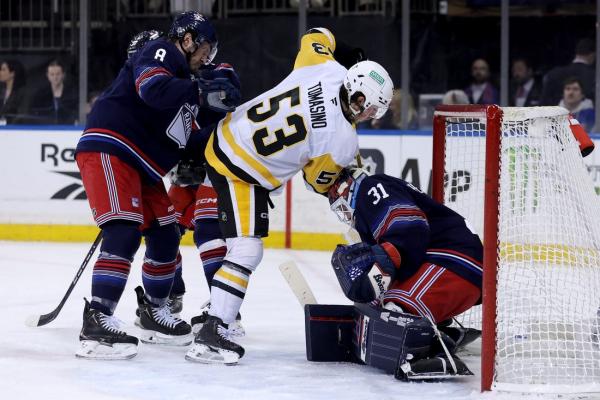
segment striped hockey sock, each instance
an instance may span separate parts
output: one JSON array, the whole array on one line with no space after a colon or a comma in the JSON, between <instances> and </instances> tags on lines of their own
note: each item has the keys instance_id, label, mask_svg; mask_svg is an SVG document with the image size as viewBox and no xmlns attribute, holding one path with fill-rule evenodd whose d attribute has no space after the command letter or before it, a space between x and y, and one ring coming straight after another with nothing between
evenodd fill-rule
<instances>
[{"instance_id":1,"label":"striped hockey sock","mask_svg":"<svg viewBox=\"0 0 600 400\"><path fill-rule=\"evenodd\" d=\"M171 295L183 295L186 291L185 287L185 283L182 277L182 257L180 252L178 252L176 260L176 266L174 278L173 283L171 290Z\"/></svg>"},{"instance_id":2,"label":"striped hockey sock","mask_svg":"<svg viewBox=\"0 0 600 400\"><path fill-rule=\"evenodd\" d=\"M142 279L145 290L145 296L155 306L160 307L164 305L168 300L176 270L176 260L168 262L159 262L145 257L142 269Z\"/></svg>"},{"instance_id":3,"label":"striped hockey sock","mask_svg":"<svg viewBox=\"0 0 600 400\"><path fill-rule=\"evenodd\" d=\"M239 311L245 295L251 271L236 264L224 260L222 267L216 273L212 281L210 315L216 316L222 319L224 323L228 324L234 321Z\"/></svg>"},{"instance_id":4,"label":"striped hockey sock","mask_svg":"<svg viewBox=\"0 0 600 400\"><path fill-rule=\"evenodd\" d=\"M112 315L124 290L128 277L130 269L130 261L120 257L105 252L101 252L93 268L92 283L92 295L91 308L98 310L108 315Z\"/></svg>"},{"instance_id":5,"label":"striped hockey sock","mask_svg":"<svg viewBox=\"0 0 600 400\"><path fill-rule=\"evenodd\" d=\"M208 286L211 288L214 275L221 267L227 250L225 243L222 239L215 239L202 244L198 248Z\"/></svg>"}]
</instances>

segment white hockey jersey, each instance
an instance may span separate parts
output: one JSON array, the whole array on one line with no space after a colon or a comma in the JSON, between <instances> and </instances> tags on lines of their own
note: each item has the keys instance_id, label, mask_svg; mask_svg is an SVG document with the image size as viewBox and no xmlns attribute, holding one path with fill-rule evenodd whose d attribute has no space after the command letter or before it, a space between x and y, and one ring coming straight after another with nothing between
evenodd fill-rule
<instances>
[{"instance_id":1,"label":"white hockey jersey","mask_svg":"<svg viewBox=\"0 0 600 400\"><path fill-rule=\"evenodd\" d=\"M310 31L303 36L300 50L296 59L293 72L274 88L243 104L221 121L210 139L205 152L208 163L223 176L262 186L270 190L279 187L301 170L308 185L317 192L324 193L335 180L342 168L350 164L358 153L358 140L355 127L344 118L340 104L339 91L347 71L344 67L334 60L335 39L328 29L318 28Z\"/></svg>"}]
</instances>

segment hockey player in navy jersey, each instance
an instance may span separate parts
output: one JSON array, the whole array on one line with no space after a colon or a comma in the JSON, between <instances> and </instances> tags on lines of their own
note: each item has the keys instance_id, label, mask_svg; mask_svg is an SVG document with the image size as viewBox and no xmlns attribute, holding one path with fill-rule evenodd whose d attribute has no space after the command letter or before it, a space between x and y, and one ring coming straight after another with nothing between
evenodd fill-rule
<instances>
[{"instance_id":1,"label":"hockey player in navy jersey","mask_svg":"<svg viewBox=\"0 0 600 400\"><path fill-rule=\"evenodd\" d=\"M356 302L377 304L374 308L418 317L432 328L467 310L479 302L481 297L482 265L483 249L479 237L472 232L464 218L444 205L438 203L406 181L384 175L369 176L361 169L345 169L328 193L331 208L342 221L354 227L360 236L361 243L349 245L338 245L332 257L332 265L344 293L350 299ZM451 375L467 371L465 365L452 354L455 343L448 339L446 343L450 353L445 355L437 346L442 355L425 353L421 360L413 357L412 362L403 367L403 374L412 376ZM453 362L460 366L459 371L448 371Z\"/></svg>"},{"instance_id":2,"label":"hockey player in navy jersey","mask_svg":"<svg viewBox=\"0 0 600 400\"><path fill-rule=\"evenodd\" d=\"M239 91L228 79L221 77L192 79L192 73L211 61L217 50L217 38L212 24L198 12L185 12L176 17L167 37L150 41L128 59L113 83L98 99L88 118L85 130L77 146L76 158L95 221L103 232L101 251L93 270L91 303L86 301L78 356L86 358L117 359L131 358L137 354L138 339L121 331L113 314L125 286L132 260L144 235L146 246L143 268L143 288L137 288L142 340L151 343L186 345L191 342L191 326L172 315L167 304L173 280L180 237L173 208L161 178L182 159L202 154L210 129L201 130L197 121L200 110L222 113L234 110L240 99Z\"/></svg>"},{"instance_id":3,"label":"hockey player in navy jersey","mask_svg":"<svg viewBox=\"0 0 600 400\"><path fill-rule=\"evenodd\" d=\"M210 288L215 273L220 267L226 252L225 242L220 231L217 216L217 195L209 180L205 178L204 168L189 160L183 160L169 172L170 186L168 192L169 199L174 206L178 224L182 236L190 229L193 233L193 239L198 250L207 283ZM171 313L177 316L183 310L183 296L186 290L183 274L183 262L181 253L177 253L175 274L168 302ZM194 72L195 77L204 79L227 78L236 88L241 89L240 81L231 65L224 63L216 64L212 63L201 66L199 70ZM163 32L155 30L146 30L135 35L130 42L127 51L129 59L149 42L164 36ZM196 119L200 126L207 126L220 120L227 114L203 108L198 113ZM206 302L201 314L192 318L191 322L193 331L199 329L207 318L210 303ZM235 322L229 324L228 333L232 336L244 336L244 330L241 324L241 316L238 312ZM135 322L139 322L139 310L136 310L137 318Z\"/></svg>"}]
</instances>

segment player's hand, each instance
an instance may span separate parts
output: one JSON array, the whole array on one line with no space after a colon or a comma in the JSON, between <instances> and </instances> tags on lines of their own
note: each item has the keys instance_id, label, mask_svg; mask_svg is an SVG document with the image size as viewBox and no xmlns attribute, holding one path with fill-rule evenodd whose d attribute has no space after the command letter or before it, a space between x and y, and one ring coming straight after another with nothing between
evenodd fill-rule
<instances>
[{"instance_id":1,"label":"player's hand","mask_svg":"<svg viewBox=\"0 0 600 400\"><path fill-rule=\"evenodd\" d=\"M238 75L231 65L227 63L221 63L213 66L215 68L201 70L201 78L210 80L218 78L225 78L229 80L235 87L241 90L241 85L240 80Z\"/></svg>"},{"instance_id":2,"label":"player's hand","mask_svg":"<svg viewBox=\"0 0 600 400\"><path fill-rule=\"evenodd\" d=\"M234 86L227 78L218 78L210 80L201 78L197 80L198 84L200 101L199 103L201 107L205 107L216 112L231 112L241 103L241 95L239 89Z\"/></svg>"}]
</instances>

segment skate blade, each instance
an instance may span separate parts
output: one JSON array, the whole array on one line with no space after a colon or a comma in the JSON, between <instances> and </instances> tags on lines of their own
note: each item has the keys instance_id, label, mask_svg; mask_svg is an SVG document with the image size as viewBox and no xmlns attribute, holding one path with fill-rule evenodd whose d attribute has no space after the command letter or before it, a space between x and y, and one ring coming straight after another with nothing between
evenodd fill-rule
<instances>
[{"instance_id":1,"label":"skate blade","mask_svg":"<svg viewBox=\"0 0 600 400\"><path fill-rule=\"evenodd\" d=\"M408 374L406 378L409 380L417 381L424 380L443 380L454 379L473 375L471 374L462 374L434 373L430 373L428 374Z\"/></svg>"},{"instance_id":2,"label":"skate blade","mask_svg":"<svg viewBox=\"0 0 600 400\"><path fill-rule=\"evenodd\" d=\"M101 360L125 360L133 358L137 355L137 347L135 344L127 343L117 343L111 345L89 340L80 341L80 347L75 354L77 358Z\"/></svg>"},{"instance_id":3,"label":"skate blade","mask_svg":"<svg viewBox=\"0 0 600 400\"><path fill-rule=\"evenodd\" d=\"M148 330L142 329L140 336L140 341L146 344L160 345L175 346L187 346L191 344L193 340L194 336L190 333L185 335L178 336L170 335L166 335L159 332Z\"/></svg>"},{"instance_id":4,"label":"skate blade","mask_svg":"<svg viewBox=\"0 0 600 400\"><path fill-rule=\"evenodd\" d=\"M194 344L188 351L185 356L185 359L189 361L207 364L213 364L236 365L240 358L238 354L232 351L220 349L213 349L208 346L201 344Z\"/></svg>"}]
</instances>

